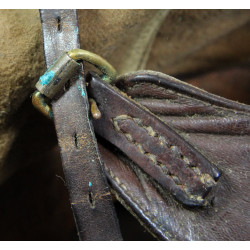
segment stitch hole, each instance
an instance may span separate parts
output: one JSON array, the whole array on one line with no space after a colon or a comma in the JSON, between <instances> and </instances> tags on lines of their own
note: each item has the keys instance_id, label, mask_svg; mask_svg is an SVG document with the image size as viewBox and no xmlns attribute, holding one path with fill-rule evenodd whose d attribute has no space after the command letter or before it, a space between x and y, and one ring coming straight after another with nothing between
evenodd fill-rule
<instances>
[{"instance_id":1,"label":"stitch hole","mask_svg":"<svg viewBox=\"0 0 250 250\"><path fill-rule=\"evenodd\" d=\"M65 84L64 87L64 92L68 91L70 87L71 83L69 79Z\"/></svg>"},{"instance_id":2,"label":"stitch hole","mask_svg":"<svg viewBox=\"0 0 250 250\"><path fill-rule=\"evenodd\" d=\"M172 179L173 175L169 170L168 173L169 177L171 177Z\"/></svg>"},{"instance_id":3,"label":"stitch hole","mask_svg":"<svg viewBox=\"0 0 250 250\"><path fill-rule=\"evenodd\" d=\"M175 184L179 186L181 184L179 178L170 172L168 172L168 176L173 180Z\"/></svg>"},{"instance_id":4,"label":"stitch hole","mask_svg":"<svg viewBox=\"0 0 250 250\"><path fill-rule=\"evenodd\" d=\"M62 29L61 24L61 18L59 15L56 19L57 23L57 28L58 32L61 32Z\"/></svg>"},{"instance_id":5,"label":"stitch hole","mask_svg":"<svg viewBox=\"0 0 250 250\"><path fill-rule=\"evenodd\" d=\"M77 133L74 133L73 137L76 149L77 148L79 148L78 141L78 137Z\"/></svg>"},{"instance_id":6,"label":"stitch hole","mask_svg":"<svg viewBox=\"0 0 250 250\"><path fill-rule=\"evenodd\" d=\"M156 164L161 167L166 167L161 163L163 162L161 162L157 160L156 159Z\"/></svg>"},{"instance_id":7,"label":"stitch hole","mask_svg":"<svg viewBox=\"0 0 250 250\"><path fill-rule=\"evenodd\" d=\"M89 191L88 195L88 199L90 206L92 209L95 208L95 201L93 193L90 191Z\"/></svg>"},{"instance_id":8,"label":"stitch hole","mask_svg":"<svg viewBox=\"0 0 250 250\"><path fill-rule=\"evenodd\" d=\"M168 172L169 177L174 181L176 185L185 187L185 185L183 185L178 177L170 172Z\"/></svg>"}]
</instances>

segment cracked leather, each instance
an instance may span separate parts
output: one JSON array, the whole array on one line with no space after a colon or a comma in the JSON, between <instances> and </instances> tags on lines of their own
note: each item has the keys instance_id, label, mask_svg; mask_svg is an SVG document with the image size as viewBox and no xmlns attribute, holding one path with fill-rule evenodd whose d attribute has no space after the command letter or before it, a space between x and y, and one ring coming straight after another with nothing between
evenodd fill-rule
<instances>
[{"instance_id":1,"label":"cracked leather","mask_svg":"<svg viewBox=\"0 0 250 250\"><path fill-rule=\"evenodd\" d=\"M96 75L92 73L88 77L89 85L88 90L91 97L95 99L102 114L102 119L93 121L95 130L105 141L101 140L99 147L107 176L113 191L120 202L156 237L163 240L249 240L250 231L249 196L250 191L248 183L249 175L250 149L250 107L208 93L164 74L148 71L140 71L120 77L111 85L105 83Z\"/></svg>"},{"instance_id":2,"label":"cracked leather","mask_svg":"<svg viewBox=\"0 0 250 250\"><path fill-rule=\"evenodd\" d=\"M88 103L88 99L85 87L85 78L82 71L75 74L71 81L71 87L56 100L52 102L53 113L55 124L62 160L66 183L70 198L71 205L75 219L79 237L82 240L122 240L118 223L112 201L111 195L98 151L97 144L92 125L88 116L89 108ZM76 10L41 10L41 15L44 43L44 50L47 69L63 52L80 47Z\"/></svg>"}]
</instances>

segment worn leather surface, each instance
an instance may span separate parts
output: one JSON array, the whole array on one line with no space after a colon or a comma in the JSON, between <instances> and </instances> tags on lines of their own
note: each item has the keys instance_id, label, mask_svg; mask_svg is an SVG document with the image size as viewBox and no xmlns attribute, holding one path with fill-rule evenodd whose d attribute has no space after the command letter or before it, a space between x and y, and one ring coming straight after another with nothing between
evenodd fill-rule
<instances>
[{"instance_id":1,"label":"worn leather surface","mask_svg":"<svg viewBox=\"0 0 250 250\"><path fill-rule=\"evenodd\" d=\"M53 113L58 140L61 154L64 173L67 187L69 192L71 205L75 219L79 237L82 240L122 240L119 227L112 201L111 196L98 151L95 137L91 123L88 117L89 110L87 93L86 93L84 76L82 72L78 72L75 77L71 80L71 86L59 99L52 102ZM44 48L47 68L65 51L75 48L80 48L76 10L41 10L41 16L44 40Z\"/></svg>"},{"instance_id":2,"label":"worn leather surface","mask_svg":"<svg viewBox=\"0 0 250 250\"><path fill-rule=\"evenodd\" d=\"M104 86L97 78L90 80L90 93L96 100L103 114L102 126L95 121L94 124L97 132L107 140L111 141L114 145L102 141L102 145L108 145L108 149L100 145L100 149L110 183L117 197L131 213L135 215L147 229L158 238L166 240L249 240L250 225L249 216L249 182L250 142L249 137L250 107L246 105L237 103L208 93L164 74L147 71L133 73L119 78L114 84L134 99L155 114L198 151L205 156L207 160L221 170L222 174L216 185L210 192L205 206L197 208L189 208L174 199L170 192L164 188L160 180L155 178L154 174L141 165L133 155L140 156L134 147L134 154L126 150L126 141L120 146L113 137L117 137L116 131L113 125L113 134L106 119L110 121L117 116L117 110L125 116L135 114L135 110L124 104L123 99L127 99L126 95L120 96L118 91L113 87L109 94L107 90L108 86ZM154 144L149 140L145 140L142 149L147 152L147 146L154 150ZM112 99L120 98L120 101L116 100L117 107L110 105ZM139 128L135 128L135 138L140 137ZM142 121L149 119L142 110ZM102 109L103 103L107 104L106 110ZM146 126L143 131L148 131ZM98 90L94 91L98 85Z\"/></svg>"},{"instance_id":3,"label":"worn leather surface","mask_svg":"<svg viewBox=\"0 0 250 250\"><path fill-rule=\"evenodd\" d=\"M184 140L170 127L165 124L158 118L136 103L100 79L96 74L88 75L87 80L89 84L88 90L91 97L95 99L102 114L101 119L93 120L95 132L116 146L143 169L147 173L167 190L174 195L176 199L189 206L198 206L204 204L204 199L211 188L215 185L220 175L219 169L206 159L203 155Z\"/></svg>"}]
</instances>

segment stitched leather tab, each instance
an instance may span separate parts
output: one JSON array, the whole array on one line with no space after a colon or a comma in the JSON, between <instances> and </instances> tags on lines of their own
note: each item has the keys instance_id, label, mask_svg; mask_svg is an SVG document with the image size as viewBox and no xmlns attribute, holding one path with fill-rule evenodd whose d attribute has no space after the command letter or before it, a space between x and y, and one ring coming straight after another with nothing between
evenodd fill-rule
<instances>
[{"instance_id":1,"label":"stitched leather tab","mask_svg":"<svg viewBox=\"0 0 250 250\"><path fill-rule=\"evenodd\" d=\"M175 198L184 204L190 206L203 205L206 197L211 188L215 186L220 175L220 171L200 153L168 126L154 115L114 87L105 83L94 73L88 75L88 79L89 85L88 89L91 97L95 99L102 114L102 118L93 122L96 132L119 148L131 159L159 184L174 195Z\"/></svg>"},{"instance_id":2,"label":"stitched leather tab","mask_svg":"<svg viewBox=\"0 0 250 250\"><path fill-rule=\"evenodd\" d=\"M160 185L156 186L144 171L118 150L107 151L115 148L101 141L103 147L99 147L110 183L119 201L155 236L159 239L174 240L249 240L250 223L249 218L249 187L250 137L249 133L250 115L250 106L231 101L221 97L213 95L170 76L158 72L148 71L138 71L119 77L113 84L139 103L147 104L147 108L170 126L213 163L220 168L223 173L216 185L209 193L206 198L206 206L190 209L175 201ZM198 107L206 107L209 112L205 112ZM189 108L196 113L191 113Z\"/></svg>"}]
</instances>

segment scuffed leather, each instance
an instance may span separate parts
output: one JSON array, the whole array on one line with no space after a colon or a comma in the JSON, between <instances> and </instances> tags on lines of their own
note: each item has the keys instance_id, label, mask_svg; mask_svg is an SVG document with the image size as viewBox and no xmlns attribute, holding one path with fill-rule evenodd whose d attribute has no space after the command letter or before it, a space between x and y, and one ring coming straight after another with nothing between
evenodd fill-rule
<instances>
[{"instance_id":1,"label":"scuffed leather","mask_svg":"<svg viewBox=\"0 0 250 250\"><path fill-rule=\"evenodd\" d=\"M95 99L102 114L101 118L93 121L95 132L116 146L122 151L148 174L172 194L181 202L186 205L191 206L203 205L205 202L205 198L220 176L220 170L210 162L174 131L158 118L144 108L121 93L115 88L101 80L97 74L92 73L87 76L87 80L89 83L88 90L91 97Z\"/></svg>"},{"instance_id":2,"label":"scuffed leather","mask_svg":"<svg viewBox=\"0 0 250 250\"><path fill-rule=\"evenodd\" d=\"M88 97L86 92L83 68L81 72L76 72L71 80L71 87L62 96L57 99L52 101L52 106L56 131L62 160L63 170L65 175L66 185L69 193L71 206L74 216L80 240L122 240L116 215L113 205L111 195L98 151L96 139L88 115L89 108L88 103ZM44 45L44 51L47 68L49 68L53 63L63 52L71 49L80 47L77 18L76 10L41 10L41 18L43 31Z\"/></svg>"},{"instance_id":3,"label":"scuffed leather","mask_svg":"<svg viewBox=\"0 0 250 250\"><path fill-rule=\"evenodd\" d=\"M122 152L107 143L101 143L113 151L113 153L103 146L99 146L109 181L117 197L131 213L135 215L148 230L159 239L168 240L250 240L249 181L250 143L249 129L250 119L250 109L248 105L241 104L210 94L164 74L143 71L130 74L120 78L114 84L138 102L144 105L179 134L184 139L222 171L222 175L216 185L209 194L210 199L205 207L195 208L189 208L176 201L170 193L164 189Z\"/></svg>"}]
</instances>

